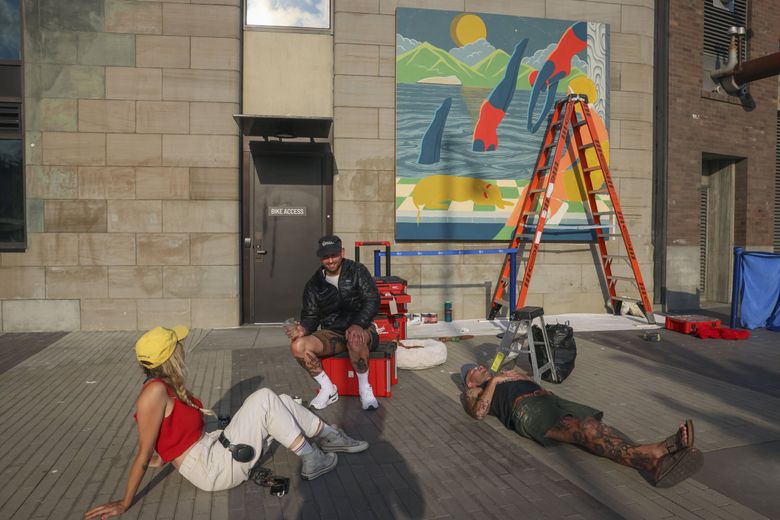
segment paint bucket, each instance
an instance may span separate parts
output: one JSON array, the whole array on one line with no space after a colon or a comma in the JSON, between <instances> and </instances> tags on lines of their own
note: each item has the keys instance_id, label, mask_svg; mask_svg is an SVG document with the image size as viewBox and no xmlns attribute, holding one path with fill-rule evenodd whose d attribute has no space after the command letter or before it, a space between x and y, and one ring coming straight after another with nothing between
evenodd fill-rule
<instances>
[{"instance_id":1,"label":"paint bucket","mask_svg":"<svg viewBox=\"0 0 780 520\"><path fill-rule=\"evenodd\" d=\"M433 324L438 323L438 314L435 312L432 312L428 313L422 313L422 320L424 324Z\"/></svg>"}]
</instances>

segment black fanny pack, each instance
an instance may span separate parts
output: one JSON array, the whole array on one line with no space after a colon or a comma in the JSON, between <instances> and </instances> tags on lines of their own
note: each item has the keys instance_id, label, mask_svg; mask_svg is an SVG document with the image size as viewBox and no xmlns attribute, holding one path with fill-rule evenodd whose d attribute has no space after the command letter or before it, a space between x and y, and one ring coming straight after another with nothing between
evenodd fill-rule
<instances>
[{"instance_id":1,"label":"black fanny pack","mask_svg":"<svg viewBox=\"0 0 780 520\"><path fill-rule=\"evenodd\" d=\"M221 445L231 452L233 459L238 462L243 463L250 462L255 456L255 450L251 445L243 444L232 444L225 436L223 432L221 432L218 439Z\"/></svg>"}]
</instances>

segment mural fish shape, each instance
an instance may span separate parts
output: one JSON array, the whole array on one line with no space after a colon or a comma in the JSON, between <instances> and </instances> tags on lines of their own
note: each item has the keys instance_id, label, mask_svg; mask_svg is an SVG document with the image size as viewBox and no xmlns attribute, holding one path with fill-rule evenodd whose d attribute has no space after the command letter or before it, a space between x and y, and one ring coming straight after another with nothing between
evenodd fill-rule
<instances>
[{"instance_id":1,"label":"mural fish shape","mask_svg":"<svg viewBox=\"0 0 780 520\"><path fill-rule=\"evenodd\" d=\"M482 104L477 123L475 127L472 139L472 150L478 152L495 151L498 147L498 141L497 130L507 111L516 90L517 79L522 57L528 43L528 38L521 40L515 47L507 64L503 78L494 88Z\"/></svg>"},{"instance_id":2,"label":"mural fish shape","mask_svg":"<svg viewBox=\"0 0 780 520\"><path fill-rule=\"evenodd\" d=\"M420 152L417 163L421 164L433 164L439 162L443 132L452 102L452 98L447 96L436 111L432 120L421 141L420 148Z\"/></svg>"},{"instance_id":3,"label":"mural fish shape","mask_svg":"<svg viewBox=\"0 0 780 520\"><path fill-rule=\"evenodd\" d=\"M533 88L529 100L527 126L529 132L536 133L554 105L559 81L568 76L571 70L571 63L573 56L587 48L587 22L577 22L571 26L564 32L555 48L550 54L540 70L531 72L529 76L529 82ZM536 104L541 94L546 90L546 98L544 106L538 118L534 121L534 115Z\"/></svg>"}]
</instances>

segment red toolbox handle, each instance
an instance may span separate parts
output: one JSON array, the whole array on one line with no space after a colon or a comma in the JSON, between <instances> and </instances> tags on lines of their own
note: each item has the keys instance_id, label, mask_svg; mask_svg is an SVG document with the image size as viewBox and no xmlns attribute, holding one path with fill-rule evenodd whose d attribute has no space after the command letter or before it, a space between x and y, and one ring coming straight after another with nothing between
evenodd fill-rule
<instances>
[{"instance_id":1,"label":"red toolbox handle","mask_svg":"<svg viewBox=\"0 0 780 520\"><path fill-rule=\"evenodd\" d=\"M391 276L391 241L355 241L355 261L360 263L360 254L359 254L361 246L372 246L381 245L385 246L386 260L386 272L385 276ZM375 267L375 269L379 267L379 263Z\"/></svg>"}]
</instances>

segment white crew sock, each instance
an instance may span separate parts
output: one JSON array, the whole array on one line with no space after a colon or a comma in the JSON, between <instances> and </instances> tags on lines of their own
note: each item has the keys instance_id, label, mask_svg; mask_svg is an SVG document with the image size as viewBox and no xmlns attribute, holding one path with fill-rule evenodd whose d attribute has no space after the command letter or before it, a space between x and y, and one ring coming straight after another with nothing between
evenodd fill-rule
<instances>
[{"instance_id":1,"label":"white crew sock","mask_svg":"<svg viewBox=\"0 0 780 520\"><path fill-rule=\"evenodd\" d=\"M325 390L329 390L334 386L326 372L323 370L321 373L314 377L315 381L317 381L320 385L321 389Z\"/></svg>"},{"instance_id":2,"label":"white crew sock","mask_svg":"<svg viewBox=\"0 0 780 520\"><path fill-rule=\"evenodd\" d=\"M290 450L298 456L302 456L307 455L313 452L313 449L310 443L304 438L300 442L290 447Z\"/></svg>"},{"instance_id":3,"label":"white crew sock","mask_svg":"<svg viewBox=\"0 0 780 520\"><path fill-rule=\"evenodd\" d=\"M369 373L367 370L366 372L357 374L359 385L359 389L362 390L366 390L370 389L369 377Z\"/></svg>"}]
</instances>

